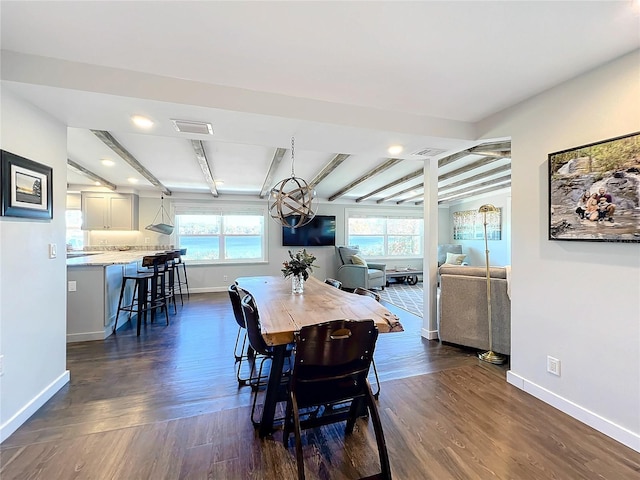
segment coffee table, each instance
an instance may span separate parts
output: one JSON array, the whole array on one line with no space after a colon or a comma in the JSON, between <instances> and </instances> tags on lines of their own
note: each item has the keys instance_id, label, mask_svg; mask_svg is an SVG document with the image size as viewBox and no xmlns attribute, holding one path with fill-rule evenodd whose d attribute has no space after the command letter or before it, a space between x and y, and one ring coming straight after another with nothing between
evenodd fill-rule
<instances>
[{"instance_id":1,"label":"coffee table","mask_svg":"<svg viewBox=\"0 0 640 480\"><path fill-rule=\"evenodd\" d=\"M386 286L389 286L389 279L392 278L401 283L405 282L410 285L414 285L418 283L418 275L424 274L422 270L407 267L405 268L387 269L385 273L387 279Z\"/></svg>"}]
</instances>

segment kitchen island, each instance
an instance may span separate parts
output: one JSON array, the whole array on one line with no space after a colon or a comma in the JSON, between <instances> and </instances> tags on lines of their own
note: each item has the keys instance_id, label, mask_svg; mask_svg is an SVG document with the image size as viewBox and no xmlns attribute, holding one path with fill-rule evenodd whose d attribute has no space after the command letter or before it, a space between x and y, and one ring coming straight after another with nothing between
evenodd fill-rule
<instances>
[{"instance_id":1,"label":"kitchen island","mask_svg":"<svg viewBox=\"0 0 640 480\"><path fill-rule=\"evenodd\" d=\"M110 251L72 253L67 261L67 343L94 340L102 340L112 334L113 325L116 317L119 297L124 273L132 273L137 270L138 262L145 256L158 253L162 251L136 250ZM133 293L133 285L125 291L125 301L130 303ZM119 324L124 325L127 317L120 319Z\"/></svg>"}]
</instances>

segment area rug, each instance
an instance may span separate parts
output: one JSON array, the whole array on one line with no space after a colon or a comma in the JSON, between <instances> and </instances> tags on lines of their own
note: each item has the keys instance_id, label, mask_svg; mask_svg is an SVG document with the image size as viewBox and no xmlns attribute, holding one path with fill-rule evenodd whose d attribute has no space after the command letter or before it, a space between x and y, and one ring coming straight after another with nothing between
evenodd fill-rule
<instances>
[{"instance_id":1,"label":"area rug","mask_svg":"<svg viewBox=\"0 0 640 480\"><path fill-rule=\"evenodd\" d=\"M381 299L409 312L421 317L423 316L423 286L422 282L419 282L414 286L402 283L392 283L383 290L376 291L380 294Z\"/></svg>"}]
</instances>

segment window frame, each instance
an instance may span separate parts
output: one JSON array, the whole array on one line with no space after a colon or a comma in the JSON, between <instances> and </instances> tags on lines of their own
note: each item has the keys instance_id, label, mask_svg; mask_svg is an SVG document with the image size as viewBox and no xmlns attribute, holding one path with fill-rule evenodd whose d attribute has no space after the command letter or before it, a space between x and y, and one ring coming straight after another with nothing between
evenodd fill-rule
<instances>
[{"instance_id":1,"label":"window frame","mask_svg":"<svg viewBox=\"0 0 640 480\"><path fill-rule=\"evenodd\" d=\"M384 238L384 245L383 243L384 253L381 255L366 255L367 259L420 259L424 256L425 232L424 216L422 212L404 212L400 213L387 210L383 211L356 209L345 209L345 240L346 244L350 244L349 220L353 218L369 218L384 219L384 226L385 232L381 234ZM420 253L417 255L394 255L390 254L388 249L390 236L400 236L396 234L389 234L388 229L388 219L415 219L422 220L422 232L418 235L420 239Z\"/></svg>"},{"instance_id":2,"label":"window frame","mask_svg":"<svg viewBox=\"0 0 640 480\"><path fill-rule=\"evenodd\" d=\"M188 249L185 258L191 264L214 265L221 265L264 264L268 263L268 245L269 239L268 218L268 214L266 206L245 206L221 205L213 207L200 202L198 203L177 203L172 206L175 228L175 238L176 248L184 248L180 242L181 237L195 237L195 235L180 235L180 221L179 217L183 215L214 215L222 217L219 225L220 229L219 233L210 235L218 237L218 251L221 258L215 259L194 259L189 257L189 251ZM225 259L225 239L232 237L241 237L246 235L236 233L232 234L224 234L224 216L236 216L240 215L247 215L260 216L262 220L261 247L262 253L262 257L258 259Z\"/></svg>"}]
</instances>

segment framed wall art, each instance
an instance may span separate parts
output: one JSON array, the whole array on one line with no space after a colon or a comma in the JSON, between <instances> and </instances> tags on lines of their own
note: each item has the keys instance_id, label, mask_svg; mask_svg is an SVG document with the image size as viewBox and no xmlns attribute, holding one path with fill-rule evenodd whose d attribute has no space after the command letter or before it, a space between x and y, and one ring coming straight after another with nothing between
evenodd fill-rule
<instances>
[{"instance_id":1,"label":"framed wall art","mask_svg":"<svg viewBox=\"0 0 640 480\"><path fill-rule=\"evenodd\" d=\"M52 168L46 166L4 150L1 153L0 176L0 193L1 205L0 212L4 216L20 217L38 219L51 219L53 214L52 201Z\"/></svg>"},{"instance_id":2,"label":"framed wall art","mask_svg":"<svg viewBox=\"0 0 640 480\"><path fill-rule=\"evenodd\" d=\"M548 155L549 181L549 240L568 240L614 242L640 242L640 132L626 135L557 152Z\"/></svg>"},{"instance_id":3,"label":"framed wall art","mask_svg":"<svg viewBox=\"0 0 640 480\"><path fill-rule=\"evenodd\" d=\"M484 240L484 219L483 214L478 212L478 210L468 210L453 212L453 240ZM501 208L497 208L495 212L491 212L487 213L487 240L501 240Z\"/></svg>"}]
</instances>

